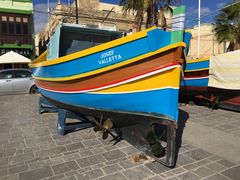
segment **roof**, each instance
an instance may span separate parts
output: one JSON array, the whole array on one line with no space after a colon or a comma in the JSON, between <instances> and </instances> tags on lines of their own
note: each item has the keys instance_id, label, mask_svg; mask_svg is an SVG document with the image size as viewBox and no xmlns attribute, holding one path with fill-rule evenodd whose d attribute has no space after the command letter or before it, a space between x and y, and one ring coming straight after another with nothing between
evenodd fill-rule
<instances>
[{"instance_id":1,"label":"roof","mask_svg":"<svg viewBox=\"0 0 240 180\"><path fill-rule=\"evenodd\" d=\"M31 60L19 54L12 51L9 52L1 56L0 57L0 64L15 63L30 63L31 61Z\"/></svg>"}]
</instances>

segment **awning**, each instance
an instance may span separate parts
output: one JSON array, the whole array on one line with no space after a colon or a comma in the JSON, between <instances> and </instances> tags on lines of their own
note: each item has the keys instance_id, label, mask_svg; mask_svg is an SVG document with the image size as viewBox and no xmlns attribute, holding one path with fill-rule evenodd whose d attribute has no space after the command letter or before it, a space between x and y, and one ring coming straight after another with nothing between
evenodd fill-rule
<instances>
[{"instance_id":1,"label":"awning","mask_svg":"<svg viewBox=\"0 0 240 180\"><path fill-rule=\"evenodd\" d=\"M0 64L4 64L15 63L30 63L31 61L31 60L19 54L12 51L9 52L1 56L0 57Z\"/></svg>"}]
</instances>

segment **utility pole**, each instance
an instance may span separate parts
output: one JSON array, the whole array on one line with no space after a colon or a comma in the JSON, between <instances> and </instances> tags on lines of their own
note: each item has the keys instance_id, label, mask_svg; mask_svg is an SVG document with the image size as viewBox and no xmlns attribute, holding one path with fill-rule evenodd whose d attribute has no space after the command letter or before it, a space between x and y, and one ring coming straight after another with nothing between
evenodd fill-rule
<instances>
[{"instance_id":1,"label":"utility pole","mask_svg":"<svg viewBox=\"0 0 240 180\"><path fill-rule=\"evenodd\" d=\"M201 12L200 14L201 10L201 0L198 0L198 49L197 58L201 57L200 56L200 18Z\"/></svg>"},{"instance_id":2,"label":"utility pole","mask_svg":"<svg viewBox=\"0 0 240 180\"><path fill-rule=\"evenodd\" d=\"M79 0L75 0L75 5L76 19L76 24L78 24L78 2L77 1Z\"/></svg>"},{"instance_id":3,"label":"utility pole","mask_svg":"<svg viewBox=\"0 0 240 180\"><path fill-rule=\"evenodd\" d=\"M51 33L50 28L51 30L50 25L50 4L49 0L47 2L48 4L47 5L48 19L48 23L49 29L48 27L49 40L50 38Z\"/></svg>"}]
</instances>

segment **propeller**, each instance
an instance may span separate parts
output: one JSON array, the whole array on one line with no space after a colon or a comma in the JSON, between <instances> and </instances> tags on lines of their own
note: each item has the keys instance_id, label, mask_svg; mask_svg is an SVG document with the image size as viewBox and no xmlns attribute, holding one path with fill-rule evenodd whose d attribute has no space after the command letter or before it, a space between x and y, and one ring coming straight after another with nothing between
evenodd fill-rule
<instances>
[{"instance_id":1,"label":"propeller","mask_svg":"<svg viewBox=\"0 0 240 180\"><path fill-rule=\"evenodd\" d=\"M113 126L113 122L108 118L102 125L102 116L99 124L99 122L95 120L96 127L95 125L94 130L96 132L102 132L102 138L103 140L107 139L109 134L115 139L116 137L112 132L111 134L110 130Z\"/></svg>"}]
</instances>

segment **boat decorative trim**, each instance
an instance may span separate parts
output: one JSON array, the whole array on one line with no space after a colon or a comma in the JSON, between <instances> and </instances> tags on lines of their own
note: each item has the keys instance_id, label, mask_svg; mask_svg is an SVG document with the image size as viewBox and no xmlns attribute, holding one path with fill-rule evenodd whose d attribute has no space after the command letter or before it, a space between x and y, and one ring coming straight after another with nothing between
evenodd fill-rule
<instances>
[{"instance_id":1,"label":"boat decorative trim","mask_svg":"<svg viewBox=\"0 0 240 180\"><path fill-rule=\"evenodd\" d=\"M92 88L79 90L56 90L42 86L40 84L40 88L42 88L42 89L54 92L65 93L83 93L88 92L97 91L101 90L118 86L145 78L151 76L155 75L162 72L181 67L179 64L175 64L167 67L158 69L142 74L132 77L131 77L128 79L123 80L119 82L116 82L99 87ZM112 94L110 93L117 94L131 93L138 92L142 92L152 90L157 90L169 88L175 89L179 89L180 88L175 85L166 86L164 82L163 87L157 88L145 89L141 90L129 91L125 92L127 91L118 92L118 90L113 90L113 92L97 92L94 94ZM167 78L165 82L170 82L169 78L168 80Z\"/></svg>"},{"instance_id":2,"label":"boat decorative trim","mask_svg":"<svg viewBox=\"0 0 240 180\"><path fill-rule=\"evenodd\" d=\"M165 52L165 51L179 47L179 46L186 47L186 44L182 42L178 42L180 43L173 44L160 49L154 52L147 53L125 61L115 64L105 67L100 69L94 70L90 72L83 73L76 75L66 77L52 78L48 78L33 76L34 78L38 80L55 81L63 81L74 80L76 79L85 77L98 74L103 72L107 71L127 65L131 63L133 63L142 59L147 58L151 56L155 55L159 53ZM53 61L51 60L50 60L48 61ZM33 63L32 65L34 65Z\"/></svg>"}]
</instances>

